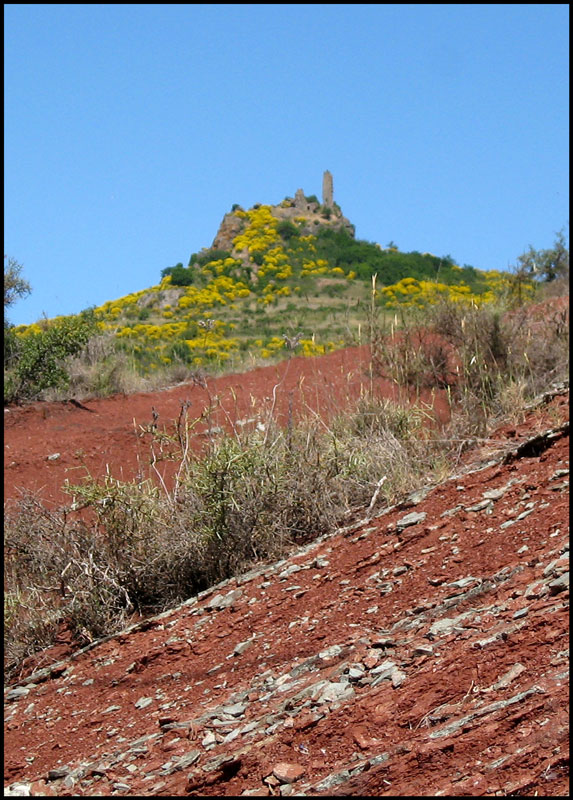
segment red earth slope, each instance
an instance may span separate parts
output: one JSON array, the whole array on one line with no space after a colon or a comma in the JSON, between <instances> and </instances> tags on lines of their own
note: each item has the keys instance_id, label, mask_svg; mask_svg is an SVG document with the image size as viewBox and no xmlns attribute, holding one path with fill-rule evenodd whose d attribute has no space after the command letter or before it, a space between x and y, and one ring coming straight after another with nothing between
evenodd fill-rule
<instances>
[{"instance_id":1,"label":"red earth slope","mask_svg":"<svg viewBox=\"0 0 573 800\"><path fill-rule=\"evenodd\" d=\"M218 585L174 609L88 647L5 690L5 785L9 794L69 796L295 795L560 796L568 793L569 537L569 455L568 392L553 397L518 426L497 433L498 446L457 476L347 530L338 531L292 553L289 558ZM56 451L71 460L71 451L62 445L68 426L80 435L82 422L97 416L77 408L48 411L45 429L30 429L31 444L41 440L44 457ZM124 416L100 419L102 437L90 455L95 463L109 458L115 437L127 444L131 398L113 400ZM9 495L23 478L20 465L34 466L33 452L22 449L8 473ZM179 395L172 397L173 406L159 413L176 416ZM7 427L6 443L15 429L26 425L17 421ZM39 467L34 477L51 488ZM12 411L22 419L38 411ZM99 412L104 401L85 404Z\"/></svg>"},{"instance_id":2,"label":"red earth slope","mask_svg":"<svg viewBox=\"0 0 573 800\"><path fill-rule=\"evenodd\" d=\"M87 474L99 478L107 472L119 479L132 480L139 474L155 476L150 469L150 437L144 433L156 420L157 429L172 434L183 404L188 404L187 414L190 424L211 408L213 410L193 428L193 441L198 448L209 441L209 431L260 421L264 423L271 417L280 424L286 424L291 414L294 418L314 413L329 419L366 391L397 399L398 393L392 381L370 375L369 347L363 346L339 350L317 358L294 357L275 366L260 367L247 373L208 379L204 382L191 380L160 392L119 395L78 404L73 402L41 403L5 409L4 488L6 499L18 499L22 490L34 490L49 504L70 504L70 496L60 491L65 479L79 484ZM445 393L438 391L423 398L435 408L438 419L447 420ZM170 479L170 464L162 462L157 465L164 479Z\"/></svg>"}]
</instances>

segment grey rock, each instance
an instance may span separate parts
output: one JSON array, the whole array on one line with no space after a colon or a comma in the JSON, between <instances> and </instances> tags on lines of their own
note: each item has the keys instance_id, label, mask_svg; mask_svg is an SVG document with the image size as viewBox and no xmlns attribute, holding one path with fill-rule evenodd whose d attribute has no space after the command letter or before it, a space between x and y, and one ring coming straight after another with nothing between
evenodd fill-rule
<instances>
[{"instance_id":1,"label":"grey rock","mask_svg":"<svg viewBox=\"0 0 573 800\"><path fill-rule=\"evenodd\" d=\"M469 585L473 583L480 582L481 579L471 576L467 576L467 577L454 581L448 584L448 586L459 588L464 588Z\"/></svg>"},{"instance_id":2,"label":"grey rock","mask_svg":"<svg viewBox=\"0 0 573 800\"><path fill-rule=\"evenodd\" d=\"M231 591L225 595L218 594L210 600L205 607L209 610L218 610L232 606L243 594L243 589L237 589Z\"/></svg>"},{"instance_id":3,"label":"grey rock","mask_svg":"<svg viewBox=\"0 0 573 800\"><path fill-rule=\"evenodd\" d=\"M69 775L71 771L70 767L66 766L63 766L58 768L54 768L48 771L47 778L48 781L52 781L64 778Z\"/></svg>"},{"instance_id":4,"label":"grey rock","mask_svg":"<svg viewBox=\"0 0 573 800\"><path fill-rule=\"evenodd\" d=\"M14 783L10 785L4 789L4 796L31 796L30 784L21 782L22 783Z\"/></svg>"},{"instance_id":5,"label":"grey rock","mask_svg":"<svg viewBox=\"0 0 573 800\"><path fill-rule=\"evenodd\" d=\"M385 678L389 678L392 673L397 667L396 663L388 659L387 659L375 667L370 671L372 675L380 676L381 675Z\"/></svg>"},{"instance_id":6,"label":"grey rock","mask_svg":"<svg viewBox=\"0 0 573 800\"><path fill-rule=\"evenodd\" d=\"M493 508L493 503L490 499L485 499L472 506L466 507L466 511L471 512L479 512L485 510L489 508Z\"/></svg>"},{"instance_id":7,"label":"grey rock","mask_svg":"<svg viewBox=\"0 0 573 800\"><path fill-rule=\"evenodd\" d=\"M398 688L404 681L407 677L405 673L398 669L397 669L392 672L391 677L391 681L394 688Z\"/></svg>"},{"instance_id":8,"label":"grey rock","mask_svg":"<svg viewBox=\"0 0 573 800\"><path fill-rule=\"evenodd\" d=\"M278 578L281 580L285 580L287 578L291 575L294 574L303 568L297 564L293 564L278 574Z\"/></svg>"},{"instance_id":9,"label":"grey rock","mask_svg":"<svg viewBox=\"0 0 573 800\"><path fill-rule=\"evenodd\" d=\"M180 771L189 767L195 763L199 759L200 755L200 750L193 750L188 753L178 757L177 763L174 766L174 771Z\"/></svg>"},{"instance_id":10,"label":"grey rock","mask_svg":"<svg viewBox=\"0 0 573 800\"><path fill-rule=\"evenodd\" d=\"M491 500L495 501L501 498L508 490L509 486L505 486L497 489L493 489L483 492L482 497L486 500Z\"/></svg>"},{"instance_id":11,"label":"grey rock","mask_svg":"<svg viewBox=\"0 0 573 800\"><path fill-rule=\"evenodd\" d=\"M457 730L464 727L470 722L478 717L484 716L506 708L525 699L530 695L544 693L544 690L537 686L534 686L529 689L519 693L509 699L495 702L485 706L461 718L460 718L438 730L434 731L429 734L429 739L435 739L451 735Z\"/></svg>"},{"instance_id":12,"label":"grey rock","mask_svg":"<svg viewBox=\"0 0 573 800\"><path fill-rule=\"evenodd\" d=\"M431 491L433 487L429 486L427 487L423 487L411 493L400 505L401 508L406 508L411 507L423 501Z\"/></svg>"},{"instance_id":13,"label":"grey rock","mask_svg":"<svg viewBox=\"0 0 573 800\"><path fill-rule=\"evenodd\" d=\"M396 526L399 530L403 530L404 528L418 524L424 521L427 516L426 512L412 512L396 522Z\"/></svg>"},{"instance_id":14,"label":"grey rock","mask_svg":"<svg viewBox=\"0 0 573 800\"><path fill-rule=\"evenodd\" d=\"M453 516L463 509L464 507L463 505L459 504L454 507L443 512L440 516L440 518Z\"/></svg>"},{"instance_id":15,"label":"grey rock","mask_svg":"<svg viewBox=\"0 0 573 800\"><path fill-rule=\"evenodd\" d=\"M5 697L7 702L12 702L17 700L22 697L26 697L29 693L30 689L26 687L20 686L8 691Z\"/></svg>"},{"instance_id":16,"label":"grey rock","mask_svg":"<svg viewBox=\"0 0 573 800\"><path fill-rule=\"evenodd\" d=\"M414 655L422 656L427 655L432 655L434 651L433 647L429 645L419 645L413 650Z\"/></svg>"},{"instance_id":17,"label":"grey rock","mask_svg":"<svg viewBox=\"0 0 573 800\"><path fill-rule=\"evenodd\" d=\"M353 666L348 671L348 677L350 681L357 681L364 677L365 673L364 668Z\"/></svg>"},{"instance_id":18,"label":"grey rock","mask_svg":"<svg viewBox=\"0 0 573 800\"><path fill-rule=\"evenodd\" d=\"M222 709L223 713L233 717L238 717L243 715L248 705L244 703L236 703L231 705L225 706Z\"/></svg>"},{"instance_id":19,"label":"grey rock","mask_svg":"<svg viewBox=\"0 0 573 800\"><path fill-rule=\"evenodd\" d=\"M562 575L549 583L548 588L551 594L555 595L569 588L569 572L567 572Z\"/></svg>"},{"instance_id":20,"label":"grey rock","mask_svg":"<svg viewBox=\"0 0 573 800\"><path fill-rule=\"evenodd\" d=\"M233 651L234 656L240 655L244 652L249 648L253 641L252 639L249 639L237 644Z\"/></svg>"},{"instance_id":21,"label":"grey rock","mask_svg":"<svg viewBox=\"0 0 573 800\"><path fill-rule=\"evenodd\" d=\"M334 645L318 653L319 658L323 660L327 660L335 657L339 655L343 652L344 648L339 645Z\"/></svg>"},{"instance_id":22,"label":"grey rock","mask_svg":"<svg viewBox=\"0 0 573 800\"><path fill-rule=\"evenodd\" d=\"M346 700L354 696L355 692L353 688L348 683L340 682L329 682L322 690L317 699L319 703L331 703Z\"/></svg>"}]
</instances>

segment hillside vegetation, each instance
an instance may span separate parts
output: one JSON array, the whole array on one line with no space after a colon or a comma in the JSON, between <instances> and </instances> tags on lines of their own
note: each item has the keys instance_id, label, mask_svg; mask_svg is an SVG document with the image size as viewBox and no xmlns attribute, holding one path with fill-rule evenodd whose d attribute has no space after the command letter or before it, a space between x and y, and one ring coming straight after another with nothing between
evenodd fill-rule
<instances>
[{"instance_id":1,"label":"hillside vegetation","mask_svg":"<svg viewBox=\"0 0 573 800\"><path fill-rule=\"evenodd\" d=\"M290 197L277 206L257 204L246 211L237 206L226 216L220 230L232 231L231 235L218 234L213 247L191 255L186 268L182 262L162 270L159 284L133 293L72 317L62 317L8 329L5 341L5 403L43 397L53 400L71 390L81 397L100 396L120 391L129 392L184 380L193 371L215 372L245 370L259 363L284 357L291 351L310 356L369 341L375 314L379 323L385 317L400 325L404 313L446 300L477 305L514 297L522 303L534 295L535 283L530 273L512 274L458 266L450 255L439 257L428 253L402 252L391 242L386 248L354 237L353 229L337 207L323 207L312 196L301 211Z\"/></svg>"}]
</instances>

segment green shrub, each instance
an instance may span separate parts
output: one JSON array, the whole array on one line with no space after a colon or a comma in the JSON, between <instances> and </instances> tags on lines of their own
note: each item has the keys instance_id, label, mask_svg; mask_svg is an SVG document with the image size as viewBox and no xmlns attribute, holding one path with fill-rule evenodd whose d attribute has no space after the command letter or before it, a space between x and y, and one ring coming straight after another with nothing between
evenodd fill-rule
<instances>
[{"instance_id":1,"label":"green shrub","mask_svg":"<svg viewBox=\"0 0 573 800\"><path fill-rule=\"evenodd\" d=\"M167 268L171 271L164 270L162 275L167 274L171 276L171 283L175 286L188 286L194 284L194 270L191 268L184 268L182 264L178 264L177 266L171 268Z\"/></svg>"},{"instance_id":2,"label":"green shrub","mask_svg":"<svg viewBox=\"0 0 573 800\"><path fill-rule=\"evenodd\" d=\"M296 238L300 236L300 232L296 225L289 220L282 220L277 226L277 231L284 241L288 243L291 239Z\"/></svg>"},{"instance_id":3,"label":"green shrub","mask_svg":"<svg viewBox=\"0 0 573 800\"><path fill-rule=\"evenodd\" d=\"M69 383L69 376L65 367L66 359L79 353L93 335L97 334L97 326L95 316L92 311L85 311L78 315L47 320L42 323L40 331L30 331L12 341L12 348L10 368L5 376L5 402L18 402L38 398L43 391L49 388L65 388Z\"/></svg>"}]
</instances>

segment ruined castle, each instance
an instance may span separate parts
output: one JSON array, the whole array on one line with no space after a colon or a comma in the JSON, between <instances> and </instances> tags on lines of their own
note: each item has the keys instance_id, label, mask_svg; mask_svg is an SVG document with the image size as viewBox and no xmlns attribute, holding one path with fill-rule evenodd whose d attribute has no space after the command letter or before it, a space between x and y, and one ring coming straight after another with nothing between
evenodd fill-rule
<instances>
[{"instance_id":1,"label":"ruined castle","mask_svg":"<svg viewBox=\"0 0 573 800\"><path fill-rule=\"evenodd\" d=\"M318 202L314 196L307 197L301 187L297 190L293 198L287 197L279 204L270 206L272 215L281 220L297 220L301 225L300 230L303 235L315 234L320 227L344 228L353 237L355 233L355 228L342 214L339 206L333 200L333 176L328 170L323 173L322 190L322 205ZM225 214L212 245L213 249L232 251L234 238L239 234L245 225L244 220L234 213L239 208L235 206L233 211ZM304 223L300 223L301 218L304 218Z\"/></svg>"}]
</instances>

